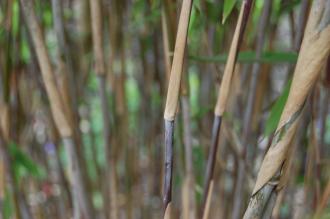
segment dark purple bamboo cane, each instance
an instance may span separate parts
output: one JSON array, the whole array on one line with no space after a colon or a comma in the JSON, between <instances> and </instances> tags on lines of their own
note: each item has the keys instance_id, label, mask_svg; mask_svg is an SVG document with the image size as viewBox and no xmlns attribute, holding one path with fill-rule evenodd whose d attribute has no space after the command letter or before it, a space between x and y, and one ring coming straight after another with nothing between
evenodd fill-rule
<instances>
[{"instance_id":1,"label":"dark purple bamboo cane","mask_svg":"<svg viewBox=\"0 0 330 219\"><path fill-rule=\"evenodd\" d=\"M216 156L218 148L218 143L221 125L222 117L223 110L219 110L220 113L215 112L215 116L214 117L212 133L211 146L208 157L206 173L204 185L203 198L201 213L203 215L205 208L207 197L209 193L210 184L213 179L213 175L214 171ZM243 2L242 9L243 11L241 24L239 20L236 28L240 28L235 31L236 33L238 30L238 39L236 43L234 38L231 47L236 48L230 51L234 58L234 62L227 62L227 65L232 65L225 68L232 69L224 74L230 74L229 83L231 80L231 75L233 74L234 68L239 50L241 45L244 33L252 6L253 0L246 0ZM216 112L220 104L223 109L226 104L226 98L223 100L218 101L216 108ZM224 86L226 90L229 90L231 84L221 84L221 86Z\"/></svg>"}]
</instances>

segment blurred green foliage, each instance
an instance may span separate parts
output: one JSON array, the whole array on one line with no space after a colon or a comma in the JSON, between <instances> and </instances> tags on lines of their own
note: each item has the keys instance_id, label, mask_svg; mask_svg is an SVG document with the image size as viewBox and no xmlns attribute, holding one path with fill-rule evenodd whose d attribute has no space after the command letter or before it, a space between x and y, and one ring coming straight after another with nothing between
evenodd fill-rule
<instances>
[{"instance_id":1,"label":"blurred green foliage","mask_svg":"<svg viewBox=\"0 0 330 219\"><path fill-rule=\"evenodd\" d=\"M39 179L43 179L46 177L46 173L45 169L29 157L28 154L23 151L22 150L16 143L12 142L10 142L8 146L9 153L12 159L13 165L13 166L15 173L16 180L20 180L21 178L25 176L30 175Z\"/></svg>"}]
</instances>

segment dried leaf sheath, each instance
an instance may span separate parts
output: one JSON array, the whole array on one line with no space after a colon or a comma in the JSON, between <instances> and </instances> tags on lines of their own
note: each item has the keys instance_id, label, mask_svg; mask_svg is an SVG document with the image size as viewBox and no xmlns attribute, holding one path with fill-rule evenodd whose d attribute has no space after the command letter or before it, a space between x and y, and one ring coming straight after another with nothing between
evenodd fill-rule
<instances>
[{"instance_id":1,"label":"dried leaf sheath","mask_svg":"<svg viewBox=\"0 0 330 219\"><path fill-rule=\"evenodd\" d=\"M278 138L274 138L273 144L267 153L261 167L253 193L254 194L270 180L280 168L286 158L286 153L289 148L288 144L294 128L295 129L303 106L308 94L309 94L317 79L328 55L330 50L330 26L328 21L328 25L322 28L322 22L325 18L330 20L330 11L328 15L324 14L325 4L327 4L327 8L330 8L330 3L325 1L315 1L309 17L309 21L306 28L305 34L299 55L289 95L276 132ZM319 24L318 21L322 18L321 22Z\"/></svg>"},{"instance_id":2,"label":"dried leaf sheath","mask_svg":"<svg viewBox=\"0 0 330 219\"><path fill-rule=\"evenodd\" d=\"M277 191L282 188L286 180L286 162L290 154L290 143L297 129L300 116L305 102L308 95L311 91L330 52L330 1L324 0L318 0L313 2L313 6L310 13L303 40L296 66L289 95L278 126L271 146L267 153L261 166L248 208L245 213L244 218L256 218L260 216L265 197L274 192L267 192L271 186L269 186L269 182L278 177L280 178L279 183L275 187Z\"/></svg>"}]
</instances>

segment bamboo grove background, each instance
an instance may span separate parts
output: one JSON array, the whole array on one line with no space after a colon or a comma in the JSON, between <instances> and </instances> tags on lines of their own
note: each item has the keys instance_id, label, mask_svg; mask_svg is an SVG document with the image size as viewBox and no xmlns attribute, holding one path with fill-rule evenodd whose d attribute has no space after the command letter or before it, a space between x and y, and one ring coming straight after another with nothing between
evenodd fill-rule
<instances>
[{"instance_id":1,"label":"bamboo grove background","mask_svg":"<svg viewBox=\"0 0 330 219\"><path fill-rule=\"evenodd\" d=\"M0 0L0 219L82 218L86 219L103 218L181 218L186 219L205 218L330 218L330 115L330 0L324 0L129 0Z\"/></svg>"}]
</instances>

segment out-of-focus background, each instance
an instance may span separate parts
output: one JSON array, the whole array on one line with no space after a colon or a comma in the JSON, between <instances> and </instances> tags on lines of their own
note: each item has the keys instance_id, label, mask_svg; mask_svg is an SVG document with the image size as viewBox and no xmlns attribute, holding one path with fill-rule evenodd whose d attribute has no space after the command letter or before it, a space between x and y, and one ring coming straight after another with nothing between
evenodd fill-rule
<instances>
[{"instance_id":1,"label":"out-of-focus background","mask_svg":"<svg viewBox=\"0 0 330 219\"><path fill-rule=\"evenodd\" d=\"M1 123L0 182L0 218L32 219L71 218L73 214L78 218L121 218L133 219L163 218L162 192L164 165L164 124L163 117L171 62L182 0L0 0L0 119ZM240 49L226 111L223 116L214 173L214 185L209 218L231 218L234 207L234 194L239 160L245 159L247 168L241 199L241 215L246 209L260 165L272 139L286 101L311 3L307 0L272 0L270 10L263 12L267 0L255 0ZM193 187L188 191L195 200L195 208L197 216L201 205L206 166L211 141L213 114L219 88L242 1L236 0L194 0L191 11L183 75L180 104L187 104L188 110L183 114L182 106L179 107L175 123L172 210L172 218L181 218L186 207L184 201L188 158L192 164ZM323 66L321 75L307 100L299 127L291 146L294 150L288 183L278 196L273 213L273 218L329 218L330 183L329 179L330 127L329 107L330 103L330 66ZM251 88L252 66L258 64L258 84ZM91 17L95 2L99 3L100 11ZM243 128L248 126L248 138L242 139ZM256 91L252 102L247 98L252 89ZM192 157L186 157L186 147L191 147ZM92 37L92 29L99 26L100 32ZM96 24L92 19L98 14L102 23ZM246 120L246 110L250 104L252 111ZM35 23L24 14L33 15ZM257 47L261 48L261 55L256 54ZM266 22L265 29L261 28L262 22ZM243 147L247 154L242 158Z\"/></svg>"}]
</instances>

